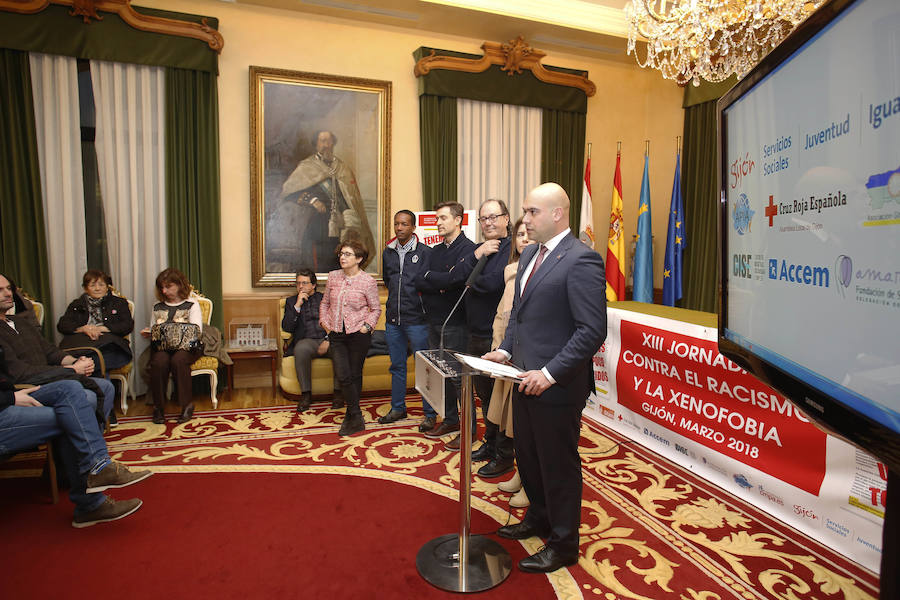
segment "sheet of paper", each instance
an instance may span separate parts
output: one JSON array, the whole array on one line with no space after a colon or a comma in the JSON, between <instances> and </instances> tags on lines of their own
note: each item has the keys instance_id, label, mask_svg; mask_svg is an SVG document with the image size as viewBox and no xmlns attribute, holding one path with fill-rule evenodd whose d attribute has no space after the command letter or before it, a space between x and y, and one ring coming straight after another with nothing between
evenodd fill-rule
<instances>
[{"instance_id":1,"label":"sheet of paper","mask_svg":"<svg viewBox=\"0 0 900 600\"><path fill-rule=\"evenodd\" d=\"M524 372L511 365L486 360L475 356L458 353L454 353L454 356L463 363L475 369L487 372L492 376L508 379L520 380Z\"/></svg>"}]
</instances>

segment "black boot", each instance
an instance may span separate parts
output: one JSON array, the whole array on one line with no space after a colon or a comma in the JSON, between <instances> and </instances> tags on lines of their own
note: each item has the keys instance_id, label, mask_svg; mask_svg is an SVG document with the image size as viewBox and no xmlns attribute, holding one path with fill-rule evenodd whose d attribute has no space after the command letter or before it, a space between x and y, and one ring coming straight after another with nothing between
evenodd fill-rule
<instances>
[{"instance_id":1,"label":"black boot","mask_svg":"<svg viewBox=\"0 0 900 600\"><path fill-rule=\"evenodd\" d=\"M336 388L333 393L331 409L339 409L345 407L345 401L342 390Z\"/></svg>"},{"instance_id":2,"label":"black boot","mask_svg":"<svg viewBox=\"0 0 900 600\"><path fill-rule=\"evenodd\" d=\"M302 413L309 409L311 405L311 391L302 392L301 398L299 401L296 409L297 413Z\"/></svg>"},{"instance_id":3,"label":"black boot","mask_svg":"<svg viewBox=\"0 0 900 600\"><path fill-rule=\"evenodd\" d=\"M194 411L194 404L190 403L183 408L181 413L176 422L180 424L190 421L192 419Z\"/></svg>"},{"instance_id":4,"label":"black boot","mask_svg":"<svg viewBox=\"0 0 900 600\"><path fill-rule=\"evenodd\" d=\"M362 414L358 414L350 415L346 415L339 431L339 436L348 436L365 430L365 423Z\"/></svg>"},{"instance_id":5,"label":"black boot","mask_svg":"<svg viewBox=\"0 0 900 600\"><path fill-rule=\"evenodd\" d=\"M159 408L155 408L153 413L152 422L155 424L165 424L166 420L165 419L165 415L163 409Z\"/></svg>"}]
</instances>

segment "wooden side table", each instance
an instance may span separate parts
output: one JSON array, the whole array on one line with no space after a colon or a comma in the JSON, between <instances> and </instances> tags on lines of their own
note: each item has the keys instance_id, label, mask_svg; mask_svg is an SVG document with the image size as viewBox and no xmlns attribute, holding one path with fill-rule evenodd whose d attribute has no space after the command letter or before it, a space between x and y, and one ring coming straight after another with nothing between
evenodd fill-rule
<instances>
[{"instance_id":1,"label":"wooden side table","mask_svg":"<svg viewBox=\"0 0 900 600\"><path fill-rule=\"evenodd\" d=\"M261 358L268 358L270 362L273 398L277 397L277 372L278 350L277 346L273 343L264 347L256 346L249 347L233 346L226 347L226 351L234 363L240 360L256 359ZM233 378L233 371L234 365L227 365L228 381L228 394L234 389Z\"/></svg>"}]
</instances>

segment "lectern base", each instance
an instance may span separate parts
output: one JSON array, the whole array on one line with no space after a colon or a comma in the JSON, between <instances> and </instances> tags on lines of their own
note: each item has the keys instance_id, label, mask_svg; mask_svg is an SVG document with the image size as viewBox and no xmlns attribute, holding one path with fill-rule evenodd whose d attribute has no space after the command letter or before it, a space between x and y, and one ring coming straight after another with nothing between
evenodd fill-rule
<instances>
[{"instance_id":1,"label":"lectern base","mask_svg":"<svg viewBox=\"0 0 900 600\"><path fill-rule=\"evenodd\" d=\"M492 588L505 580L511 571L511 556L498 542L482 536L474 535L469 537L467 566L462 570L459 561L459 534L448 534L430 540L419 551L416 558L416 566L421 576L434 586L451 592L479 592Z\"/></svg>"}]
</instances>

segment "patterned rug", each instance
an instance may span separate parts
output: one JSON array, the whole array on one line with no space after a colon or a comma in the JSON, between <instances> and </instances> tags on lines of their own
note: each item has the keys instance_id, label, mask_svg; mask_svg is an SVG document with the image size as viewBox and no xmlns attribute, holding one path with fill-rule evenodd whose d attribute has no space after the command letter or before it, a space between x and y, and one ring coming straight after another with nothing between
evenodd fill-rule
<instances>
[{"instance_id":1,"label":"patterned rug","mask_svg":"<svg viewBox=\"0 0 900 600\"><path fill-rule=\"evenodd\" d=\"M873 599L879 597L877 576L793 529L644 448L587 419L582 426L581 450L584 478L580 559L577 565L546 576L558 598L723 600L728 599ZM187 424L154 425L147 418L124 418L107 438L112 456L128 464L147 467L162 473L255 472L298 474L321 474L378 479L416 488L444 498L458 499L458 453L445 450L443 440L429 440L415 430L421 412L413 405L409 418L390 425L377 425L376 418L390 409L387 399L368 399L362 406L368 429L347 439L337 436L343 413L318 402L311 411L298 416L292 407L201 412ZM508 508L509 496L497 490L496 483L473 478L471 507L500 525L520 519L525 511ZM537 552L541 541L521 541L525 553Z\"/></svg>"}]
</instances>

